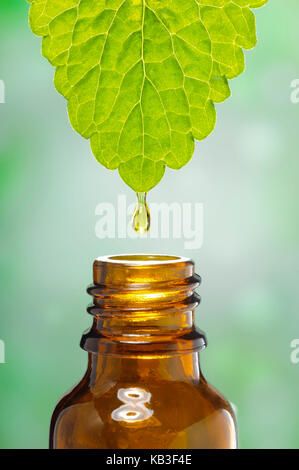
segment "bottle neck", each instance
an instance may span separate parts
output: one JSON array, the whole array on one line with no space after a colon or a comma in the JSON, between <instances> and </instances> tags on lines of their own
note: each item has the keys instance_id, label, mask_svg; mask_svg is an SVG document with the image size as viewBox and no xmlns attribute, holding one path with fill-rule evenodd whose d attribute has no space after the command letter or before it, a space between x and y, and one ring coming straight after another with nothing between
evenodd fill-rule
<instances>
[{"instance_id":1,"label":"bottle neck","mask_svg":"<svg viewBox=\"0 0 299 470\"><path fill-rule=\"evenodd\" d=\"M199 303L200 297L194 292L200 283L200 277L194 273L194 265L192 261L181 258L157 255L128 255L130 256L106 257L97 259L94 264L94 284L88 288L88 292L93 298L93 304L88 308L88 312L94 316L93 325L87 334L83 335L81 346L89 352L110 356L117 356L135 359L158 360L163 357L188 355L205 347L205 336L194 326L194 309Z\"/></svg>"}]
</instances>

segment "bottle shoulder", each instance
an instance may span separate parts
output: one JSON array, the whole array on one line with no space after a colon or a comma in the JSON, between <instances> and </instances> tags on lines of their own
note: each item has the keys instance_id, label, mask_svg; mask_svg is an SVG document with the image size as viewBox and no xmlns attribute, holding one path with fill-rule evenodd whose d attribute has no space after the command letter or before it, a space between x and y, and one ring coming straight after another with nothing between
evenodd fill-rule
<instances>
[{"instance_id":1,"label":"bottle shoulder","mask_svg":"<svg viewBox=\"0 0 299 470\"><path fill-rule=\"evenodd\" d=\"M202 378L202 380L200 384L199 383L199 388L201 392L207 401L211 403L216 409L220 409L221 408L226 410L232 415L234 415L231 404L230 403L220 391L208 382L207 383L206 379Z\"/></svg>"}]
</instances>

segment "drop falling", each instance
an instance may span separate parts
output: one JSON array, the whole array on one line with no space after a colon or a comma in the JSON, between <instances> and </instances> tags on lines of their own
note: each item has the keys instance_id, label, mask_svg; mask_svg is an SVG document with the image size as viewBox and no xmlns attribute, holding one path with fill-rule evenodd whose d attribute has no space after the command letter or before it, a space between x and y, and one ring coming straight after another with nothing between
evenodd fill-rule
<instances>
[{"instance_id":1,"label":"drop falling","mask_svg":"<svg viewBox=\"0 0 299 470\"><path fill-rule=\"evenodd\" d=\"M140 234L144 234L149 231L150 227L150 213L146 201L146 192L137 192L137 204L134 211L132 218L132 226L133 230Z\"/></svg>"}]
</instances>

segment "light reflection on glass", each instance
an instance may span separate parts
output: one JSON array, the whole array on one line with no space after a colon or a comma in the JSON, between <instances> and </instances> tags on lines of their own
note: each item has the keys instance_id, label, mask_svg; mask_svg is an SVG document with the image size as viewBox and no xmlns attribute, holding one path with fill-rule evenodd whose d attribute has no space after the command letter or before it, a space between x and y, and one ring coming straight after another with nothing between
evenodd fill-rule
<instances>
[{"instance_id":1,"label":"light reflection on glass","mask_svg":"<svg viewBox=\"0 0 299 470\"><path fill-rule=\"evenodd\" d=\"M123 388L118 390L117 395L118 399L125 404L112 411L111 415L112 419L116 421L121 421L132 422L143 421L149 419L153 415L153 411L145 406L145 403L149 403L151 398L151 394L143 389L139 388L132 387L127 389Z\"/></svg>"}]
</instances>

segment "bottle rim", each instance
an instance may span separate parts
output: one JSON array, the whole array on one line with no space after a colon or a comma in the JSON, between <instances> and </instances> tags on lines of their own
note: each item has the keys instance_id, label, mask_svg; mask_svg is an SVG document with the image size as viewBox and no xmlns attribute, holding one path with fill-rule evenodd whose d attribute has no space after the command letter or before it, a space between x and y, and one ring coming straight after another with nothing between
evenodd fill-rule
<instances>
[{"instance_id":1,"label":"bottle rim","mask_svg":"<svg viewBox=\"0 0 299 470\"><path fill-rule=\"evenodd\" d=\"M136 254L121 254L102 256L96 258L96 262L108 263L115 264L131 266L144 266L159 265L183 263L193 262L190 258L165 254L157 254L140 253Z\"/></svg>"}]
</instances>

